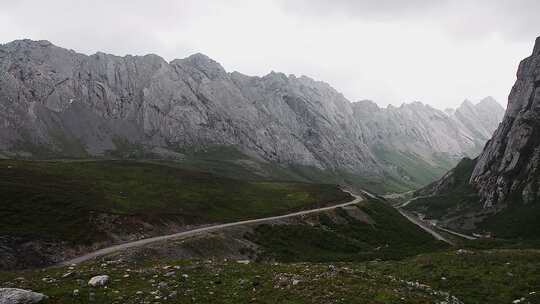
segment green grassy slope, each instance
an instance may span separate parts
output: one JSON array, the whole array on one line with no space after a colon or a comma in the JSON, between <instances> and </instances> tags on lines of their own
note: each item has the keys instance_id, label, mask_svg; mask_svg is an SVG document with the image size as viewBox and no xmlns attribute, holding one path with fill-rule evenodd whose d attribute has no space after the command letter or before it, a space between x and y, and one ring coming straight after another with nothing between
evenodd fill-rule
<instances>
[{"instance_id":1,"label":"green grassy slope","mask_svg":"<svg viewBox=\"0 0 540 304\"><path fill-rule=\"evenodd\" d=\"M512 202L506 208L494 215L489 217L483 222L479 224L479 227L484 230L492 232L496 236L500 238L512 239L535 240L540 241L540 204L536 203L530 204L524 204L520 202Z\"/></svg>"},{"instance_id":2,"label":"green grassy slope","mask_svg":"<svg viewBox=\"0 0 540 304\"><path fill-rule=\"evenodd\" d=\"M409 190L415 188L421 187L426 185L443 176L445 173L456 165L455 161L446 155L441 153L433 156L433 163L430 163L423 159L419 156L414 154L392 150L383 147L379 147L374 150L375 155L390 167L395 167L398 175L396 179L409 186Z\"/></svg>"},{"instance_id":3,"label":"green grassy slope","mask_svg":"<svg viewBox=\"0 0 540 304\"><path fill-rule=\"evenodd\" d=\"M262 248L264 258L288 262L309 261L315 262L326 261L360 261L378 258L387 259L398 259L424 252L440 250L449 247L444 243L437 241L429 234L403 217L394 208L379 200L370 200L361 204L358 208L369 217L371 222L361 221L341 209L337 211L339 216L345 220L337 221L324 214L318 216L318 225L295 224L291 225L261 225L256 228L254 234L250 238Z\"/></svg>"},{"instance_id":4,"label":"green grassy slope","mask_svg":"<svg viewBox=\"0 0 540 304\"><path fill-rule=\"evenodd\" d=\"M456 296L466 304L502 304L511 303L515 300L525 298L518 303L540 303L540 252L536 250L491 250L489 251L466 251L461 254L455 251L431 254L425 254L409 259L397 262L382 262L375 266L374 270L410 281L417 281L429 285L435 289L447 291Z\"/></svg>"},{"instance_id":5,"label":"green grassy slope","mask_svg":"<svg viewBox=\"0 0 540 304\"><path fill-rule=\"evenodd\" d=\"M0 273L0 285L5 286L16 286L42 292L51 297L47 303L57 304L64 303L203 303L225 303L229 304L250 303L273 304L277 303L294 304L358 303L367 304L398 303L415 303L419 304L440 303L447 298L442 295L435 295L431 291L418 288L412 288L405 282L394 281L379 273L366 270L365 266L346 264L334 266L326 264L279 264L255 263L244 265L233 262L214 261L210 262L194 261L166 261L160 260L142 264L134 264L118 262L105 266L95 263L78 266L71 270L64 268L36 272ZM93 275L110 274L111 281L106 288L90 288L85 284ZM54 283L46 283L40 279L45 278L55 279ZM68 271L72 272L72 276L62 277ZM72 296L75 289L79 291L78 296Z\"/></svg>"},{"instance_id":6,"label":"green grassy slope","mask_svg":"<svg viewBox=\"0 0 540 304\"><path fill-rule=\"evenodd\" d=\"M478 211L482 207L479 202L479 197L469 183L469 180L475 165L475 160L464 158L459 163L451 172L447 177L444 185L437 185L440 187L435 195L428 194L430 196L417 199L405 207L408 210L420 212L431 218L436 218L458 216L467 212ZM417 192L417 195L426 195L421 192L431 192L431 189L439 182L436 182Z\"/></svg>"},{"instance_id":7,"label":"green grassy slope","mask_svg":"<svg viewBox=\"0 0 540 304\"><path fill-rule=\"evenodd\" d=\"M520 303L540 303L540 252L529 250L515 250L467 251L460 254L456 250L439 253L425 254L400 261L378 261L346 263L252 263L245 265L231 261L215 260L211 261L155 260L137 263L122 261L96 261L76 266L33 271L0 272L0 286L23 288L45 293L50 297L48 303L215 303L286 303L290 304L357 303L375 304L392 303L428 303L507 304L523 298ZM90 288L86 283L92 276L108 274L111 278L107 287ZM79 295L72 295L76 288Z\"/></svg>"},{"instance_id":8,"label":"green grassy slope","mask_svg":"<svg viewBox=\"0 0 540 304\"><path fill-rule=\"evenodd\" d=\"M163 165L130 161L85 161L63 162L0 160L0 230L3 235L20 236L29 238L63 240L75 243L88 243L104 238L93 219L94 214L112 214L122 216L135 216L149 223L158 224L169 221L191 224L222 222L279 214L329 202L341 202L349 200L350 196L333 185L286 182L274 182L252 181L217 177L212 174L186 170Z\"/></svg>"},{"instance_id":9,"label":"green grassy slope","mask_svg":"<svg viewBox=\"0 0 540 304\"><path fill-rule=\"evenodd\" d=\"M383 177L379 176L364 176L341 170L323 170L312 166L288 165L267 162L261 161L240 152L235 147L227 146L212 146L205 149L195 151L187 149L180 150L186 157L180 161L172 162L166 162L170 165L192 170L201 170L213 173L220 176L231 177L244 176L242 177L257 180L278 180L295 181L317 183L344 184L361 189L364 189L374 193L401 192L408 191L419 185L407 182L396 176L387 175Z\"/></svg>"},{"instance_id":10,"label":"green grassy slope","mask_svg":"<svg viewBox=\"0 0 540 304\"><path fill-rule=\"evenodd\" d=\"M233 146L222 146L218 145L195 149L187 147L169 147L169 151L179 154L173 157L161 155L152 150L152 147L130 143L127 139L115 138L116 149L108 151L102 157L92 158L96 160L100 159L133 160L164 164L188 170L208 172L223 177L247 179L252 180L274 180L319 183L342 184L368 190L373 193L400 192L410 191L422 184L406 181L400 177L387 174L383 176L366 176L340 170L323 170L312 166L290 165L264 161L243 153ZM62 159L64 154L56 154L51 151L36 151L43 146L23 148L32 152L36 159ZM81 161L85 158L70 158L64 160ZM81 153L80 157L87 157Z\"/></svg>"}]
</instances>

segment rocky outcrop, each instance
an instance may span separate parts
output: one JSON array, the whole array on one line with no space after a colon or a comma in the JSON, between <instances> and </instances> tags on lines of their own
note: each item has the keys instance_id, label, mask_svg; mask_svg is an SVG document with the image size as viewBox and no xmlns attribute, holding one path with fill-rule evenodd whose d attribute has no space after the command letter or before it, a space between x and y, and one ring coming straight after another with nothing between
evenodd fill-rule
<instances>
[{"instance_id":1,"label":"rocky outcrop","mask_svg":"<svg viewBox=\"0 0 540 304\"><path fill-rule=\"evenodd\" d=\"M356 174L381 176L388 172L403 171L401 175L408 179L408 171L389 157L381 157L380 148L397 149L420 159L426 158L428 166L450 160L476 152L483 144L491 128L468 125L459 118L417 103L384 109L365 103L351 103L341 94L327 84L304 76L298 77L273 72L263 77L250 77L237 72L227 73L220 64L201 54L168 62L155 55L121 57L100 53L88 56L54 46L48 41L19 40L0 46L0 157L82 157L106 155L115 151L136 150L164 157L189 149L204 149L211 146L234 146L249 156L286 165L312 166L320 169L343 170ZM464 117L474 121L475 115L498 116L481 111L498 111L487 107L464 111ZM439 160L441 152L445 161Z\"/></svg>"},{"instance_id":2,"label":"rocky outcrop","mask_svg":"<svg viewBox=\"0 0 540 304\"><path fill-rule=\"evenodd\" d=\"M91 278L88 282L88 286L93 287L97 287L106 286L110 279L111 278L107 275L99 275Z\"/></svg>"},{"instance_id":3,"label":"rocky outcrop","mask_svg":"<svg viewBox=\"0 0 540 304\"><path fill-rule=\"evenodd\" d=\"M42 303L49 298L43 294L21 289L13 288L0 288L0 304L25 304Z\"/></svg>"},{"instance_id":4,"label":"rocky outcrop","mask_svg":"<svg viewBox=\"0 0 540 304\"><path fill-rule=\"evenodd\" d=\"M538 202L540 198L539 186L540 182L540 36L537 40L532 55L521 62L517 74L517 79L509 96L508 107L503 121L479 157L470 180L481 196L486 207L516 201L527 203Z\"/></svg>"}]
</instances>

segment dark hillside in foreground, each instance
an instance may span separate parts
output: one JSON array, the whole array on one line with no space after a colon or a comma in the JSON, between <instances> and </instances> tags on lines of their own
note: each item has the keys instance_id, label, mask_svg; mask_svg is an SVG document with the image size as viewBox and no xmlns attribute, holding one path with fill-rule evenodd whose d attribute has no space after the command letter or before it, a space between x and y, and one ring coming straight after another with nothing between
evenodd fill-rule
<instances>
[{"instance_id":1,"label":"dark hillside in foreground","mask_svg":"<svg viewBox=\"0 0 540 304\"><path fill-rule=\"evenodd\" d=\"M344 202L351 199L350 195L341 191L336 185L284 182L250 181L219 177L208 173L186 170L164 165L131 161L25 161L3 160L0 164L0 226L3 255L3 267L14 267L28 255L30 264L52 262L38 257L43 254L51 259L61 259L67 248L99 246L124 240L131 240L176 231L187 225L196 225L270 216L325 204ZM19 249L23 253L16 259Z\"/></svg>"},{"instance_id":2,"label":"dark hillside in foreground","mask_svg":"<svg viewBox=\"0 0 540 304\"><path fill-rule=\"evenodd\" d=\"M362 304L403 303L426 304L440 303L455 304L477 304L540 303L540 272L540 252L532 250L516 250L464 251L452 250L447 252L425 254L400 261L376 261L348 263L250 263L246 265L234 261L212 260L178 260L160 259L138 263L119 260L104 259L75 266L41 270L0 273L0 285L6 287L18 287L43 293L51 297L47 303L59 304L68 303L124 303L129 304L152 303L222 303L226 304L247 303L273 304L278 303L301 304L354 303ZM107 287L89 287L86 283L91 277L104 274L111 276Z\"/></svg>"}]
</instances>

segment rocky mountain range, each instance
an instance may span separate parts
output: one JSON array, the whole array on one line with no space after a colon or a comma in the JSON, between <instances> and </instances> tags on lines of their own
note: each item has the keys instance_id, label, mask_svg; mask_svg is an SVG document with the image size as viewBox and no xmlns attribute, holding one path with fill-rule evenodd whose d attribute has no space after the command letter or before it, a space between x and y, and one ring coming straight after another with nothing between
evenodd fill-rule
<instances>
[{"instance_id":1,"label":"rocky mountain range","mask_svg":"<svg viewBox=\"0 0 540 304\"><path fill-rule=\"evenodd\" d=\"M286 166L306 166L324 170L343 171L362 176L392 176L412 186L428 183L452 166L463 156L476 156L502 118L503 108L490 97L475 105L466 100L456 111L441 111L417 102L396 107L380 108L371 101L351 102L328 84L304 76L300 77L273 72L262 77L247 76L237 72L229 73L218 63L204 55L198 54L168 62L156 55L120 57L100 52L89 56L55 46L47 41L18 40L0 46L0 157L50 158L55 157L102 157L123 155L132 150L143 151L143 156L162 157L181 157L186 150L213 147L234 147L249 157ZM475 178L482 179L483 169L478 169ZM516 89L515 97L525 89ZM508 112L515 113L515 105Z\"/></svg>"},{"instance_id":2,"label":"rocky mountain range","mask_svg":"<svg viewBox=\"0 0 540 304\"><path fill-rule=\"evenodd\" d=\"M428 183L435 176L440 176L450 168L455 165L457 160L465 156L474 157L479 154L484 145L498 125L504 113L504 109L491 97L486 97L475 105L467 99L455 110L441 111L419 102L415 102L398 107L390 106L382 109L372 102L364 101L353 103L355 114L362 127L363 135L377 156L390 167L395 166L398 171L404 168L408 170L401 175L405 178L412 177L424 183Z\"/></svg>"}]
</instances>

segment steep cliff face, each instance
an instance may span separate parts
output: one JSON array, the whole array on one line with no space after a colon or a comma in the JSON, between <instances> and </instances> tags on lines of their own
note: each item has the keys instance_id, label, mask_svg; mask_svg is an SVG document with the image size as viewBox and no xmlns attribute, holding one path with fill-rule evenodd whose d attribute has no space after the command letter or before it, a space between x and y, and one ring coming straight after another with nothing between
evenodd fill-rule
<instances>
[{"instance_id":1,"label":"steep cliff face","mask_svg":"<svg viewBox=\"0 0 540 304\"><path fill-rule=\"evenodd\" d=\"M492 232L497 236L508 238L540 238L540 227L538 219L540 212L540 128L540 36L536 41L533 54L521 62L518 69L516 82L509 96L508 106L502 122L486 145L482 153L474 160L464 160L440 180L416 192L418 198L406 208L440 220L442 225L457 229L477 231L482 230Z\"/></svg>"},{"instance_id":2,"label":"steep cliff face","mask_svg":"<svg viewBox=\"0 0 540 304\"><path fill-rule=\"evenodd\" d=\"M121 150L137 149L154 153L156 147L176 152L188 149L203 149L213 146L234 146L249 156L281 164L311 166L321 169L341 170L362 175L382 176L388 173L415 180L410 185L426 183L448 168L456 158L474 153L479 145L483 145L489 129L476 130L456 117L418 103L395 108L382 109L365 103L351 103L328 84L305 77L288 76L273 72L263 77L250 77L237 72L227 73L220 64L201 54L168 62L155 55L121 57L100 53L88 56L57 47L46 41L19 40L0 46L0 156L53 157L61 156L82 157L102 155ZM437 167L440 172L432 172L419 179L411 175L419 161L426 168ZM407 155L407 160L387 154L394 149ZM498 117L477 108L470 118L481 112L490 117Z\"/></svg>"},{"instance_id":3,"label":"steep cliff face","mask_svg":"<svg viewBox=\"0 0 540 304\"><path fill-rule=\"evenodd\" d=\"M517 79L509 96L508 107L503 121L479 157L471 177L471 182L479 192L486 207L516 201L527 203L538 202L540 198L539 188L540 174L540 36L536 41L533 54L521 62L517 74Z\"/></svg>"}]
</instances>

